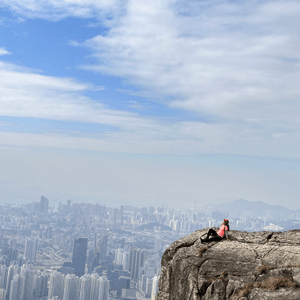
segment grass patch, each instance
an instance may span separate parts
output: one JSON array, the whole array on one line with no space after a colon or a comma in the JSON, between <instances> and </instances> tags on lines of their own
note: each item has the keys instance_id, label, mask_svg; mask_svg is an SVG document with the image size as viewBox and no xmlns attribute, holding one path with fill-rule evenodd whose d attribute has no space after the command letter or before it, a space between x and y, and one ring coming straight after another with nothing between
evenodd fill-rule
<instances>
[{"instance_id":1,"label":"grass patch","mask_svg":"<svg viewBox=\"0 0 300 300\"><path fill-rule=\"evenodd\" d=\"M286 268L299 267L300 267L300 264L296 265L288 265L284 267Z\"/></svg>"},{"instance_id":2,"label":"grass patch","mask_svg":"<svg viewBox=\"0 0 300 300\"><path fill-rule=\"evenodd\" d=\"M254 284L254 288L258 288L263 289L269 291L273 291L281 287L288 288L295 288L300 286L300 285L295 282L291 279L287 277L278 276L276 277L271 277L261 282L258 282Z\"/></svg>"},{"instance_id":3,"label":"grass patch","mask_svg":"<svg viewBox=\"0 0 300 300\"><path fill-rule=\"evenodd\" d=\"M231 299L234 300L236 300L242 297L247 297L252 289L253 288L253 284L252 283L248 283L245 285L234 294Z\"/></svg>"},{"instance_id":4,"label":"grass patch","mask_svg":"<svg viewBox=\"0 0 300 300\"><path fill-rule=\"evenodd\" d=\"M270 277L267 279L261 282L257 282L253 284L252 283L248 283L245 285L234 294L231 299L236 300L242 297L247 297L253 288L257 288L262 289L269 291L273 291L281 287L286 288L295 288L300 287L300 285L292 280L291 278L281 276L277 276L275 277Z\"/></svg>"},{"instance_id":5,"label":"grass patch","mask_svg":"<svg viewBox=\"0 0 300 300\"><path fill-rule=\"evenodd\" d=\"M252 274L254 275L258 277L258 276L262 274L266 274L267 271L272 269L287 268L285 269L296 267L300 267L300 264L296 265L290 265L274 267L268 266L263 263L262 265L258 267L258 269Z\"/></svg>"},{"instance_id":6,"label":"grass patch","mask_svg":"<svg viewBox=\"0 0 300 300\"><path fill-rule=\"evenodd\" d=\"M257 270L255 270L257 271L253 273L253 275L258 276L262 274L265 274L268 270L275 269L277 268L275 267L268 266L264 264L260 265L262 266L259 266Z\"/></svg>"}]
</instances>

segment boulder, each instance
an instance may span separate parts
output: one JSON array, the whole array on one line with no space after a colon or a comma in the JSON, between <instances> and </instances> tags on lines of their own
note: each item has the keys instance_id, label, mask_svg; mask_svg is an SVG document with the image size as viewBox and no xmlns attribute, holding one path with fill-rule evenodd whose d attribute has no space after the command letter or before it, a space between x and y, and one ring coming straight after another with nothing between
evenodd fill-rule
<instances>
[{"instance_id":1,"label":"boulder","mask_svg":"<svg viewBox=\"0 0 300 300\"><path fill-rule=\"evenodd\" d=\"M202 229L195 232L173 243L164 253L161 262L162 267L159 285L159 291L155 300L225 300L230 299L235 300L270 299L300 299L300 230L293 230L285 232L251 232L229 231L229 240L202 244L200 238L207 233L208 229Z\"/></svg>"}]
</instances>

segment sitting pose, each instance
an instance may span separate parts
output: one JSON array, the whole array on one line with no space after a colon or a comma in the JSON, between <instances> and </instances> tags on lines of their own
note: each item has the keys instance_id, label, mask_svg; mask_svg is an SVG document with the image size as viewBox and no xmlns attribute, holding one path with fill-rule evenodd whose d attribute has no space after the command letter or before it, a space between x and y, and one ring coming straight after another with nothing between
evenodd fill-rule
<instances>
[{"instance_id":1,"label":"sitting pose","mask_svg":"<svg viewBox=\"0 0 300 300\"><path fill-rule=\"evenodd\" d=\"M219 241L223 239L226 235L226 239L228 240L229 222L229 220L225 218L221 226L217 232L214 229L210 228L205 239L202 239L200 236L200 239L202 243L205 242ZM213 237L209 239L210 236L212 236Z\"/></svg>"}]
</instances>

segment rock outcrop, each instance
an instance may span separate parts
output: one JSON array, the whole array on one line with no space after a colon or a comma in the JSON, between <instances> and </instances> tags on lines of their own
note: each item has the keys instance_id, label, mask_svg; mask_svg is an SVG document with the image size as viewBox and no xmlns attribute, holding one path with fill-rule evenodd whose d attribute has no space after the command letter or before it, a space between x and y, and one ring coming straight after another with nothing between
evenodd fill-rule
<instances>
[{"instance_id":1,"label":"rock outcrop","mask_svg":"<svg viewBox=\"0 0 300 300\"><path fill-rule=\"evenodd\" d=\"M248 232L230 231L229 240L202 244L199 238L205 235L208 229L197 231L173 243L164 253L161 262L162 268L158 293L155 300L224 300L231 299L252 300L256 299L263 300L275 299L294 300L300 300L300 230L293 230L285 232Z\"/></svg>"}]
</instances>

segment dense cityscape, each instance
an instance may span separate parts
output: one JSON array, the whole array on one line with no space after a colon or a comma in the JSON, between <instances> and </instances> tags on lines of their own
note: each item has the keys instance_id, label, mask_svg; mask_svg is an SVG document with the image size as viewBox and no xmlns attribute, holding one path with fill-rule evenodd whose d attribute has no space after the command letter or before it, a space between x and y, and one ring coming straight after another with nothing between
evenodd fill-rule
<instances>
[{"instance_id":1,"label":"dense cityscape","mask_svg":"<svg viewBox=\"0 0 300 300\"><path fill-rule=\"evenodd\" d=\"M0 300L32 300L36 299L67 300L149 299L154 300L157 292L160 273L160 260L165 249L173 242L186 235L199 229L219 226L222 218L229 215L230 219L230 229L236 230L257 231L267 230L280 231L299 226L299 212L285 214L282 210L268 210L259 217L254 211L245 211L241 214L234 211L216 210L213 205L201 208L193 207L185 211L179 211L162 207L145 207L121 206L117 208L108 207L97 203L73 203L70 199L56 207L49 206L49 200L42 196L40 201L21 205L5 204L0 207L1 242L0 273ZM237 207L241 200L233 204Z\"/></svg>"}]
</instances>

